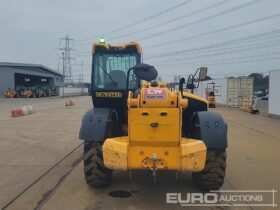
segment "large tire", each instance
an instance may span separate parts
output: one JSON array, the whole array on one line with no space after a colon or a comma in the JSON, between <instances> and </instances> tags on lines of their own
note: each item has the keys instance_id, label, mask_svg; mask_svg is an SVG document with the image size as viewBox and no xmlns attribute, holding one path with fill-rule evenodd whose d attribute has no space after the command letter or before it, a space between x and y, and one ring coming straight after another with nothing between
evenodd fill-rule
<instances>
[{"instance_id":1,"label":"large tire","mask_svg":"<svg viewBox=\"0 0 280 210\"><path fill-rule=\"evenodd\" d=\"M98 188L104 187L108 185L111 181L112 174L112 170L106 168L103 162L102 144L94 142L89 142L85 141L84 144L84 155L83 159L84 163L84 169L85 179L87 183L88 184L93 187Z\"/></svg>"},{"instance_id":2,"label":"large tire","mask_svg":"<svg viewBox=\"0 0 280 210\"><path fill-rule=\"evenodd\" d=\"M195 184L199 186L201 189L208 190L218 190L223 185L224 181L226 165L226 152L224 151L214 150L210 150L207 152L206 163L204 169L200 172L196 173L192 173L192 177Z\"/></svg>"}]
</instances>

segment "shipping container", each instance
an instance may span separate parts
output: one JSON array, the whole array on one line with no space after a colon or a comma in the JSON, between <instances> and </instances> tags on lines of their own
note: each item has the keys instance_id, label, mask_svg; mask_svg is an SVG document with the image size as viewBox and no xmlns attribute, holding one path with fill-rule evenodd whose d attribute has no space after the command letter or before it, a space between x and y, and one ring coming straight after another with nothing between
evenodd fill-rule
<instances>
[{"instance_id":1,"label":"shipping container","mask_svg":"<svg viewBox=\"0 0 280 210\"><path fill-rule=\"evenodd\" d=\"M268 109L269 115L277 116L280 117L280 92L279 94L280 88L280 70L269 71L269 107Z\"/></svg>"},{"instance_id":2,"label":"shipping container","mask_svg":"<svg viewBox=\"0 0 280 210\"><path fill-rule=\"evenodd\" d=\"M240 107L249 106L252 104L253 94L253 87L254 79L250 77L226 77L228 78L224 78L204 81L200 83L198 88L194 90L194 93L206 99L207 99L208 93L213 90L214 85L214 89L216 101L217 104L223 105L231 107Z\"/></svg>"}]
</instances>

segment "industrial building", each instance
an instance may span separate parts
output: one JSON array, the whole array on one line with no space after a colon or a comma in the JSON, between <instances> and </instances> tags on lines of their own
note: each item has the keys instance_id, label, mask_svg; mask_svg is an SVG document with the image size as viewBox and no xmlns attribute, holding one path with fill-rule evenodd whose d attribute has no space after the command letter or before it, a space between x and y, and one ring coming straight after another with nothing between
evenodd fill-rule
<instances>
[{"instance_id":1,"label":"industrial building","mask_svg":"<svg viewBox=\"0 0 280 210\"><path fill-rule=\"evenodd\" d=\"M269 109L268 107L269 115L271 116L280 117L280 92L279 94L280 86L280 82L279 84L280 76L280 70L274 70L269 72Z\"/></svg>"},{"instance_id":2,"label":"industrial building","mask_svg":"<svg viewBox=\"0 0 280 210\"><path fill-rule=\"evenodd\" d=\"M63 75L56 71L42 65L34 64L9 63L6 62L0 62L0 97L3 97L5 92L9 89L14 89L16 90L23 87L26 88L33 88L37 87L42 88L50 88L53 90L55 90L62 86L63 86Z\"/></svg>"}]
</instances>

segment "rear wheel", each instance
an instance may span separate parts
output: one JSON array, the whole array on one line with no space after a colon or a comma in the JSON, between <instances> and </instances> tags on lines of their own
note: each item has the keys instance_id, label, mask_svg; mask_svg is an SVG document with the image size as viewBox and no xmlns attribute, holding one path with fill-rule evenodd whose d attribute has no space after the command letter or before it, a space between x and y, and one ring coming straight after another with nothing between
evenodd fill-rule
<instances>
[{"instance_id":1,"label":"rear wheel","mask_svg":"<svg viewBox=\"0 0 280 210\"><path fill-rule=\"evenodd\" d=\"M89 142L85 141L84 144L84 169L85 179L86 181L90 186L98 188L107 186L110 183L112 175L112 170L106 168L103 162L102 144L94 142Z\"/></svg>"},{"instance_id":2,"label":"rear wheel","mask_svg":"<svg viewBox=\"0 0 280 210\"><path fill-rule=\"evenodd\" d=\"M195 184L202 189L209 190L217 190L223 185L224 181L226 165L226 151L224 150L218 150L207 148L207 153L205 165L204 169L200 172L192 173L192 177ZM197 114L193 116L192 120L191 133L191 137L195 139L201 139L200 123L198 118Z\"/></svg>"},{"instance_id":3,"label":"rear wheel","mask_svg":"<svg viewBox=\"0 0 280 210\"><path fill-rule=\"evenodd\" d=\"M223 185L224 181L226 165L226 153L225 151L213 150L209 150L207 153L206 162L203 171L197 173L193 173L192 176L194 183L198 185L201 188L207 190L217 190Z\"/></svg>"}]
</instances>

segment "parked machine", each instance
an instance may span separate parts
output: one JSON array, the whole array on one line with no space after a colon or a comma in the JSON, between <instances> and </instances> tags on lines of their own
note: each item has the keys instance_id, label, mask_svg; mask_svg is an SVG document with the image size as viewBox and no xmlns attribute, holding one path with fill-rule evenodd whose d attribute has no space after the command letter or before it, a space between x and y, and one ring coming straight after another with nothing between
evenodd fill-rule
<instances>
[{"instance_id":1,"label":"parked machine","mask_svg":"<svg viewBox=\"0 0 280 210\"><path fill-rule=\"evenodd\" d=\"M255 95L252 99L252 101L251 105L244 105L240 107L240 110L244 112L248 112L252 114L259 114L260 112L257 108L258 99Z\"/></svg>"},{"instance_id":2,"label":"parked machine","mask_svg":"<svg viewBox=\"0 0 280 210\"><path fill-rule=\"evenodd\" d=\"M84 142L84 171L86 183L94 187L104 187L110 183L113 170L131 171L136 170L151 170L155 181L158 170L168 170L176 172L192 172L193 181L203 189L219 189L224 182L226 163L227 133L227 125L218 113L208 112L208 101L184 90L184 81L180 82L180 90L169 90L165 84L154 81L158 75L157 70L152 66L141 63L141 48L139 44L133 42L120 46L112 46L101 42L93 45L92 83L91 92L94 107L86 112L83 118L79 136ZM199 79L204 79L207 72L206 68L198 68ZM186 85L194 87L194 79Z\"/></svg>"},{"instance_id":3,"label":"parked machine","mask_svg":"<svg viewBox=\"0 0 280 210\"><path fill-rule=\"evenodd\" d=\"M28 88L24 87L22 91L21 92L21 97L28 98L32 97L32 91Z\"/></svg>"},{"instance_id":4,"label":"parked machine","mask_svg":"<svg viewBox=\"0 0 280 210\"><path fill-rule=\"evenodd\" d=\"M216 108L216 104L215 93L215 84L213 81L212 83L208 83L209 86L209 84L212 85L212 86L211 90L212 89L208 94L207 99L209 106L209 108Z\"/></svg>"},{"instance_id":5,"label":"parked machine","mask_svg":"<svg viewBox=\"0 0 280 210\"><path fill-rule=\"evenodd\" d=\"M215 95L214 91L210 91L212 92L209 92L207 99L209 106L209 108L216 108L216 104Z\"/></svg>"},{"instance_id":6,"label":"parked machine","mask_svg":"<svg viewBox=\"0 0 280 210\"><path fill-rule=\"evenodd\" d=\"M7 91L6 90L4 94L5 98L15 98L16 96L16 91L14 89L10 89L10 87Z\"/></svg>"},{"instance_id":7,"label":"parked machine","mask_svg":"<svg viewBox=\"0 0 280 210\"><path fill-rule=\"evenodd\" d=\"M250 107L251 113L254 114L259 114L259 110L257 108L257 104L258 100L257 97L253 97L252 101L252 105Z\"/></svg>"},{"instance_id":8,"label":"parked machine","mask_svg":"<svg viewBox=\"0 0 280 210\"><path fill-rule=\"evenodd\" d=\"M38 86L34 86L31 88L32 92L32 96L30 97L37 98L44 97L45 95L44 91L39 87Z\"/></svg>"},{"instance_id":9,"label":"parked machine","mask_svg":"<svg viewBox=\"0 0 280 210\"><path fill-rule=\"evenodd\" d=\"M41 86L23 87L25 86L17 86L16 89L7 89L9 90L5 91L4 96L7 98L38 98L45 97L56 96L58 95L57 90L55 87Z\"/></svg>"}]
</instances>

